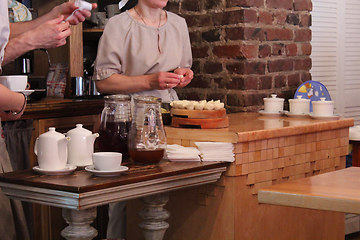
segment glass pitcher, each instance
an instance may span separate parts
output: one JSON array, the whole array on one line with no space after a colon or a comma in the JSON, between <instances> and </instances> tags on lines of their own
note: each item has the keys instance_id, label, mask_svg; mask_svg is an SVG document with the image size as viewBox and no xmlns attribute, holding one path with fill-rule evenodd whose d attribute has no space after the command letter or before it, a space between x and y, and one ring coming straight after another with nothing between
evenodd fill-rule
<instances>
[{"instance_id":1,"label":"glass pitcher","mask_svg":"<svg viewBox=\"0 0 360 240\"><path fill-rule=\"evenodd\" d=\"M129 146L129 153L131 158L135 163L148 164L159 163L163 157L166 147L166 135L164 130L161 112L161 98L149 96L138 96L134 98L134 114L130 130L128 146Z\"/></svg>"},{"instance_id":2,"label":"glass pitcher","mask_svg":"<svg viewBox=\"0 0 360 240\"><path fill-rule=\"evenodd\" d=\"M131 97L128 95L113 95L105 96L104 99L105 101L104 108L101 115L101 122L99 130L98 144L100 152L118 152L122 153L122 159L125 160L129 159L128 144L128 136L131 123L131 108L130 103Z\"/></svg>"}]
</instances>

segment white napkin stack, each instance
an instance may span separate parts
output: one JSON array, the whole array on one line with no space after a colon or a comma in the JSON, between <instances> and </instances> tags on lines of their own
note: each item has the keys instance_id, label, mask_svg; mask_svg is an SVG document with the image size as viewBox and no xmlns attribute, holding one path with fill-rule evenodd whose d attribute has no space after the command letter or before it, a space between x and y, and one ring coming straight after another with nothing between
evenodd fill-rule
<instances>
[{"instance_id":1,"label":"white napkin stack","mask_svg":"<svg viewBox=\"0 0 360 240\"><path fill-rule=\"evenodd\" d=\"M200 156L199 156L201 152L196 148L194 147L184 147L180 145L174 144L172 145L167 145L166 152L166 158L170 160L171 161L200 161Z\"/></svg>"},{"instance_id":2,"label":"white napkin stack","mask_svg":"<svg viewBox=\"0 0 360 240\"><path fill-rule=\"evenodd\" d=\"M202 161L217 161L234 162L235 160L235 154L233 153L234 147L235 146L231 143L221 142L195 142L195 144L200 151L201 152L200 156L201 156Z\"/></svg>"}]
</instances>

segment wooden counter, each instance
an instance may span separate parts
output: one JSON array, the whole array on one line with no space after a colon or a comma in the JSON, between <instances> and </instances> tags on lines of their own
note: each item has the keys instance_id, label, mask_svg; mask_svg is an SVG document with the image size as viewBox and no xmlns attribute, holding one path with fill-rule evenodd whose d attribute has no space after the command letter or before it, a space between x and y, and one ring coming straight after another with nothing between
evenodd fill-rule
<instances>
[{"instance_id":1,"label":"wooden counter","mask_svg":"<svg viewBox=\"0 0 360 240\"><path fill-rule=\"evenodd\" d=\"M223 178L215 184L211 184L186 190L173 191L170 195L170 199L165 208L174 213L168 220L170 227L167 231L164 239L182 239L213 240L224 239L228 240L239 239L261 240L266 239L344 239L345 214L317 210L301 209L268 205L258 205L257 194L259 189L291 180L299 179L345 168L345 158L348 153L349 135L349 127L354 125L354 120L342 118L338 120L325 121L308 118L298 118L280 117L274 118L261 116L257 113L237 113L228 115L230 122L229 128L209 130L166 127L166 132L169 144L180 144L184 146L193 146L196 141L215 141L230 142L235 145L235 162L231 164ZM136 230L139 219L129 216L128 223L128 239L141 239ZM130 213L139 211L141 205L136 201L129 201L127 207Z\"/></svg>"}]
</instances>

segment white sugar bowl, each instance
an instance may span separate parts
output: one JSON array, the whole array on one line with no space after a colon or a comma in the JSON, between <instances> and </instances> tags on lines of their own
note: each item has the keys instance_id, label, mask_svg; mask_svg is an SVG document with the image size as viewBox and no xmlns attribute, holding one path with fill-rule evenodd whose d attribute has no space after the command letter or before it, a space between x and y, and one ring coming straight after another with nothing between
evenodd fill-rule
<instances>
[{"instance_id":1,"label":"white sugar bowl","mask_svg":"<svg viewBox=\"0 0 360 240\"><path fill-rule=\"evenodd\" d=\"M310 99L303 99L301 95L296 97L298 98L296 99L289 99L289 103L290 113L297 114L309 114L310 104Z\"/></svg>"},{"instance_id":2,"label":"white sugar bowl","mask_svg":"<svg viewBox=\"0 0 360 240\"><path fill-rule=\"evenodd\" d=\"M272 93L271 98L264 98L264 112L268 112L277 113L283 111L284 105L284 98L277 98L277 95Z\"/></svg>"},{"instance_id":3,"label":"white sugar bowl","mask_svg":"<svg viewBox=\"0 0 360 240\"><path fill-rule=\"evenodd\" d=\"M326 101L326 99L324 98L320 98L320 101L314 101L312 102L313 108L313 115L318 116L333 116L334 112L334 101Z\"/></svg>"}]
</instances>

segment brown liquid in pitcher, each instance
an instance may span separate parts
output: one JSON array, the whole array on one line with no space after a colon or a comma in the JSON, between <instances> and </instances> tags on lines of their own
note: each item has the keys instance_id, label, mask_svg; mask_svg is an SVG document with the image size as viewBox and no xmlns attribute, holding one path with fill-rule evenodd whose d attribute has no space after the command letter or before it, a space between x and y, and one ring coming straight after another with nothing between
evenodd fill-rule
<instances>
[{"instance_id":1,"label":"brown liquid in pitcher","mask_svg":"<svg viewBox=\"0 0 360 240\"><path fill-rule=\"evenodd\" d=\"M129 120L125 122L106 122L106 124L101 126L99 130L99 136L97 140L98 142L99 150L102 152L118 152L122 153L124 159L129 159L128 144L128 135L131 123Z\"/></svg>"},{"instance_id":2,"label":"brown liquid in pitcher","mask_svg":"<svg viewBox=\"0 0 360 240\"><path fill-rule=\"evenodd\" d=\"M129 152L130 156L135 163L151 164L155 163L159 163L162 159L164 155L165 149L147 150L129 149Z\"/></svg>"}]
</instances>

